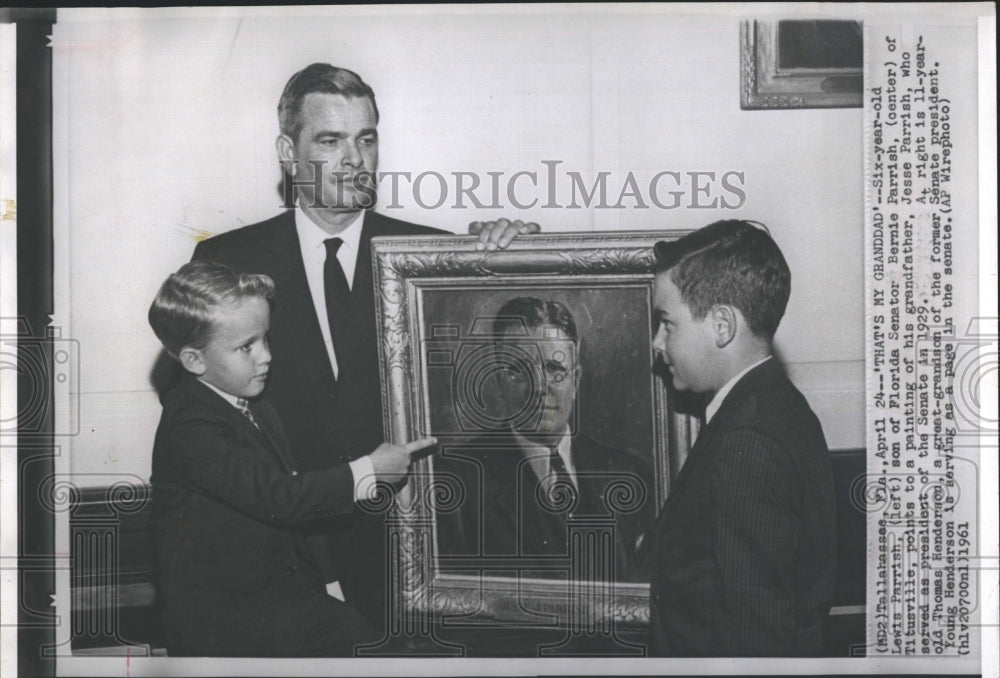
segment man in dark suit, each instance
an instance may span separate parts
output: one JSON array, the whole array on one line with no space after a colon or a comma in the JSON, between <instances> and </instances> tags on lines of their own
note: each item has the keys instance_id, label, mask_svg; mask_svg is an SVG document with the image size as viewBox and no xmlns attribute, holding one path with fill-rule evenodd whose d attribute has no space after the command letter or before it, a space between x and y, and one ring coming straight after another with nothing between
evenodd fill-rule
<instances>
[{"instance_id":1,"label":"man in dark suit","mask_svg":"<svg viewBox=\"0 0 1000 678\"><path fill-rule=\"evenodd\" d=\"M569 556L568 528L574 518L606 519L605 527L614 528L615 581L648 581L641 561L646 530L652 526L652 475L650 465L634 453L614 449L580 433L573 417L581 372L577 352L579 339L573 315L561 302L531 297L519 297L508 300L496 313L492 330L498 341L495 354L500 409L494 418L508 425L494 435L479 436L466 445L448 449L443 457L435 459L435 470L456 475L465 484L466 498L462 510L439 517L439 542L441 553L506 556ZM606 563L607 556L592 555Z\"/></svg>"},{"instance_id":2,"label":"man in dark suit","mask_svg":"<svg viewBox=\"0 0 1000 678\"><path fill-rule=\"evenodd\" d=\"M766 231L746 221L719 221L675 241L657 243L654 301L658 327L652 346L669 370L675 388L708 396L704 425L658 516L651 592L652 654L670 656L811 656L822 652L824 624L832 596L835 559L835 510L830 460L821 425L802 395L787 378L772 352L771 342L790 296L790 273L781 252Z\"/></svg>"},{"instance_id":3,"label":"man in dark suit","mask_svg":"<svg viewBox=\"0 0 1000 678\"><path fill-rule=\"evenodd\" d=\"M280 132L276 144L287 184L294 187L298 205L272 219L231 231L199 243L193 258L211 260L272 277L276 285L271 336L274 373L267 392L284 422L294 459L302 470L322 469L360 458L384 440L370 250L372 237L434 234L443 232L389 218L371 210L378 151L378 111L372 89L353 72L326 64L313 64L294 75L286 85L278 106ZM358 507L352 515L330 520L323 532L311 540L315 558L319 561L333 596L344 598L367 614L378 627L385 623L386 576L384 514ZM537 224L504 221L474 225L483 248L505 247L516 234L538 231Z\"/></svg>"}]
</instances>

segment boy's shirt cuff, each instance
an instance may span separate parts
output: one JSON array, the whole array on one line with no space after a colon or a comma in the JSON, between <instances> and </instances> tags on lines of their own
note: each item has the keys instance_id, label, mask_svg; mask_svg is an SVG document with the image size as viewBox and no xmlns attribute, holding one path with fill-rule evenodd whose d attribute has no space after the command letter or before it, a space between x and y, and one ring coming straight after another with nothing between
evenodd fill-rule
<instances>
[{"instance_id":1,"label":"boy's shirt cuff","mask_svg":"<svg viewBox=\"0 0 1000 678\"><path fill-rule=\"evenodd\" d=\"M365 455L348 463L351 470L354 482L354 502L367 501L373 501L376 497L376 478L373 465L369 456Z\"/></svg>"}]
</instances>

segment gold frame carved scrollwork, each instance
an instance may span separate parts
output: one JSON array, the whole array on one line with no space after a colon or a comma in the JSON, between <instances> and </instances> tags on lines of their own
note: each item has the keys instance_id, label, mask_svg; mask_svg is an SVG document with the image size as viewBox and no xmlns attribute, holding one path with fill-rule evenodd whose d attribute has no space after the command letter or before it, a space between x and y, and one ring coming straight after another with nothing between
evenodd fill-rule
<instances>
[{"instance_id":1,"label":"gold frame carved scrollwork","mask_svg":"<svg viewBox=\"0 0 1000 678\"><path fill-rule=\"evenodd\" d=\"M386 440L398 443L414 439L430 428L427 388L420 347L423 319L422 292L429 289L468 289L470 285L511 285L544 288L549 285L644 286L652 312L653 243L682 236L682 231L536 235L515 239L506 250L478 251L471 236L425 236L373 239L373 255ZM391 594L399 613L433 621L491 622L554 625L575 630L613 625L641 628L649 623L649 585L644 583L618 583L474 576L447 573L435 545L434 505L451 500L446 478L434 478L432 457L416 462L407 485L398 493L390 519L389 545L395 582ZM655 412L651 415L656 461L656 501L662 503L672 478L689 451L696 421L673 410L666 386L650 371L650 385ZM652 332L650 326L634 328L636 332Z\"/></svg>"}]
</instances>

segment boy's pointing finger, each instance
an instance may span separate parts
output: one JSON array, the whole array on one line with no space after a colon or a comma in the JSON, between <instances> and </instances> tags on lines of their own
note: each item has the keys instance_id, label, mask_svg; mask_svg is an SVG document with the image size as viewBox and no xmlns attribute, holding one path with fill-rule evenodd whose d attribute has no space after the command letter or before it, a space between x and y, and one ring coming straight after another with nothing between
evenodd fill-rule
<instances>
[{"instance_id":1,"label":"boy's pointing finger","mask_svg":"<svg viewBox=\"0 0 1000 678\"><path fill-rule=\"evenodd\" d=\"M414 453L425 449L437 444L437 438L432 437L425 438L410 442L403 445L403 448L405 452L412 455Z\"/></svg>"}]
</instances>

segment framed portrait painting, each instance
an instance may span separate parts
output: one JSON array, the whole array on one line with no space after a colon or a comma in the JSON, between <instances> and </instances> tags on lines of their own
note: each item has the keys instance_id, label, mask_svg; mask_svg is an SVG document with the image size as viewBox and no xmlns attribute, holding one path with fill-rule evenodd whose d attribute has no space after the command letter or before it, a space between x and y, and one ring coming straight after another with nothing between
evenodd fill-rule
<instances>
[{"instance_id":1,"label":"framed portrait painting","mask_svg":"<svg viewBox=\"0 0 1000 678\"><path fill-rule=\"evenodd\" d=\"M473 236L382 238L373 240L386 440L401 442L434 435L439 445L414 465L408 484L397 494L390 539L400 566L396 605L444 623L500 622L564 626L578 631L606 626L641 627L648 624L650 539L656 514L690 447L696 423L676 407L677 400L654 370L650 345L653 332L653 244L684 232L628 232L620 233L539 235L516 240L505 250L478 250Z\"/></svg>"}]
</instances>

